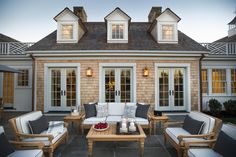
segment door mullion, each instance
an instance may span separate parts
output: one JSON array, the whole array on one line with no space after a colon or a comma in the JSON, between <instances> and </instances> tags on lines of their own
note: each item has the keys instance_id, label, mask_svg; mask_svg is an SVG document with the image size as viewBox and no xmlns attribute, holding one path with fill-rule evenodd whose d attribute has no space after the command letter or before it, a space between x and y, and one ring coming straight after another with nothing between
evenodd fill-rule
<instances>
[{"instance_id":1,"label":"door mullion","mask_svg":"<svg viewBox=\"0 0 236 157\"><path fill-rule=\"evenodd\" d=\"M115 71L115 91L118 91L116 92L117 94L115 96L115 102L120 102L120 89L121 91L120 85L121 87L120 80L121 82L120 78L121 74L121 70L116 68Z\"/></svg>"},{"instance_id":2,"label":"door mullion","mask_svg":"<svg viewBox=\"0 0 236 157\"><path fill-rule=\"evenodd\" d=\"M172 90L174 90L174 79L173 68L170 68L169 71L169 92L170 90L169 99L169 109L172 110L174 105L174 95L172 94Z\"/></svg>"},{"instance_id":3,"label":"door mullion","mask_svg":"<svg viewBox=\"0 0 236 157\"><path fill-rule=\"evenodd\" d=\"M61 91L63 91L63 94L61 96L61 107L62 109L66 108L66 93L65 95L66 91L66 69L64 68L62 69L61 70Z\"/></svg>"}]
</instances>

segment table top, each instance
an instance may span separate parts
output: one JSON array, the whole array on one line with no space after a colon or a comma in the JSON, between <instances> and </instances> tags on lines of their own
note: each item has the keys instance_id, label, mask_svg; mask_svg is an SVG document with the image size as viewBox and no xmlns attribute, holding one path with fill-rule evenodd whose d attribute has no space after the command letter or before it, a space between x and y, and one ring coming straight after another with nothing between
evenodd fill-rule
<instances>
[{"instance_id":1,"label":"table top","mask_svg":"<svg viewBox=\"0 0 236 157\"><path fill-rule=\"evenodd\" d=\"M167 115L158 116L154 115L152 115L151 118L153 120L168 120L169 119Z\"/></svg>"},{"instance_id":2,"label":"table top","mask_svg":"<svg viewBox=\"0 0 236 157\"><path fill-rule=\"evenodd\" d=\"M72 115L70 114L66 116L65 115L64 120L77 120L82 118L82 114L76 115Z\"/></svg>"},{"instance_id":3,"label":"table top","mask_svg":"<svg viewBox=\"0 0 236 157\"><path fill-rule=\"evenodd\" d=\"M146 136L141 126L137 124L137 126L139 130L140 134L138 135L117 135L116 132L116 124L109 124L109 128L107 130L103 131L97 131L93 129L93 125L90 129L86 137L87 139L91 138L102 139L128 139L126 140L130 139L145 138L146 138Z\"/></svg>"}]
</instances>

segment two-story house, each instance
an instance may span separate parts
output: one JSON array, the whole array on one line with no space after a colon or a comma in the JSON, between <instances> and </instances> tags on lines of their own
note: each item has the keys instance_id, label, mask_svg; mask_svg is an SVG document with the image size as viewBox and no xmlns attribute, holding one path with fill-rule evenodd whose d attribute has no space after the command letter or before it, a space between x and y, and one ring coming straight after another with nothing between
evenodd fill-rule
<instances>
[{"instance_id":1,"label":"two-story house","mask_svg":"<svg viewBox=\"0 0 236 157\"><path fill-rule=\"evenodd\" d=\"M45 112L52 111L65 111L70 110L72 106L79 106L82 104L95 101L102 102L143 102L151 104L158 110L169 111L185 111L198 110L200 102L200 63L202 56L209 54L208 50L186 35L178 30L178 23L181 19L172 10L168 8L162 11L162 7L152 7L148 17L148 22L132 22L132 18L126 13L119 8L116 8L105 17L103 22L88 22L86 13L83 7L74 7L73 11L67 8L61 11L54 19L57 23L57 29L53 32L29 48L26 53L32 56L34 63L34 68L33 72L34 80L34 108Z\"/></svg>"}]
</instances>

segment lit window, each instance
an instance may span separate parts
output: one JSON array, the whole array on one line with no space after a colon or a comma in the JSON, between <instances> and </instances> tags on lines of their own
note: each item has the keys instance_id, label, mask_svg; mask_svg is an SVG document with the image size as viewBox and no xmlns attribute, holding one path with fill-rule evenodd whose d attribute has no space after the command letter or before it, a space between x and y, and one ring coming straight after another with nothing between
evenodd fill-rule
<instances>
[{"instance_id":1,"label":"lit window","mask_svg":"<svg viewBox=\"0 0 236 157\"><path fill-rule=\"evenodd\" d=\"M173 25L162 25L162 40L173 40L173 35L174 31L173 33L174 30Z\"/></svg>"},{"instance_id":2,"label":"lit window","mask_svg":"<svg viewBox=\"0 0 236 157\"><path fill-rule=\"evenodd\" d=\"M226 93L226 70L224 69L212 69L212 93Z\"/></svg>"},{"instance_id":3,"label":"lit window","mask_svg":"<svg viewBox=\"0 0 236 157\"><path fill-rule=\"evenodd\" d=\"M231 69L231 93L236 93L236 69Z\"/></svg>"},{"instance_id":4,"label":"lit window","mask_svg":"<svg viewBox=\"0 0 236 157\"><path fill-rule=\"evenodd\" d=\"M112 24L112 39L123 39L124 37L124 25L122 24Z\"/></svg>"},{"instance_id":5,"label":"lit window","mask_svg":"<svg viewBox=\"0 0 236 157\"><path fill-rule=\"evenodd\" d=\"M29 86L29 70L25 69L24 70L20 70L20 73L18 73L18 78L17 81L18 79L17 84L19 86Z\"/></svg>"},{"instance_id":6,"label":"lit window","mask_svg":"<svg viewBox=\"0 0 236 157\"><path fill-rule=\"evenodd\" d=\"M202 81L202 93L207 93L208 91L208 86L207 73L207 69L202 69L201 73Z\"/></svg>"},{"instance_id":7,"label":"lit window","mask_svg":"<svg viewBox=\"0 0 236 157\"><path fill-rule=\"evenodd\" d=\"M71 25L62 25L62 39L73 39L73 26Z\"/></svg>"}]
</instances>

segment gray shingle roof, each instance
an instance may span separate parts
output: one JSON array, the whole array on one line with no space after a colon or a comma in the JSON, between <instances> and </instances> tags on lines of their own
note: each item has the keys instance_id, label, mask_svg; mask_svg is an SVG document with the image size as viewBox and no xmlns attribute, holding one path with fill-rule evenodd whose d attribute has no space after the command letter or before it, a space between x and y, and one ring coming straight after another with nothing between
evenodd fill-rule
<instances>
[{"instance_id":1,"label":"gray shingle roof","mask_svg":"<svg viewBox=\"0 0 236 157\"><path fill-rule=\"evenodd\" d=\"M229 25L236 24L236 15L232 21L227 24Z\"/></svg>"},{"instance_id":2,"label":"gray shingle roof","mask_svg":"<svg viewBox=\"0 0 236 157\"><path fill-rule=\"evenodd\" d=\"M214 42L236 42L236 35L234 35L230 37L227 36L220 39Z\"/></svg>"},{"instance_id":3,"label":"gray shingle roof","mask_svg":"<svg viewBox=\"0 0 236 157\"><path fill-rule=\"evenodd\" d=\"M0 33L0 42L20 42L10 37Z\"/></svg>"},{"instance_id":4,"label":"gray shingle roof","mask_svg":"<svg viewBox=\"0 0 236 157\"><path fill-rule=\"evenodd\" d=\"M27 50L30 51L36 51L69 50L152 50L159 51L157 50L175 51L209 51L192 39L180 31L178 31L178 37L179 39L178 44L158 44L151 35L148 31L151 24L146 22L131 22L129 30L129 43L107 43L106 36L106 26L105 22L86 22L84 24L88 30L80 40L78 43L56 43L56 30L41 40L36 43Z\"/></svg>"}]
</instances>

